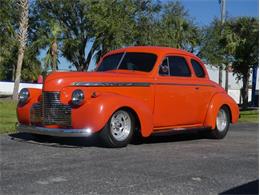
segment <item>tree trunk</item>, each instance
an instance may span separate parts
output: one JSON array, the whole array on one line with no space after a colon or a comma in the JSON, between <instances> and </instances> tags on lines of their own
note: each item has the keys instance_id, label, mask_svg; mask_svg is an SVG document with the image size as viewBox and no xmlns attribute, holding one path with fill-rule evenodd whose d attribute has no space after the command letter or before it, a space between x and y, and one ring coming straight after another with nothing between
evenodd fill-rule
<instances>
[{"instance_id":1,"label":"tree trunk","mask_svg":"<svg viewBox=\"0 0 260 195\"><path fill-rule=\"evenodd\" d=\"M14 85L13 96L13 100L17 100L18 98L19 87L21 76L22 65L27 41L28 31L27 33L28 27L28 22L29 16L28 18L29 10L28 0L19 0L19 2L18 3L21 8L21 13L19 25L19 30L18 34L19 46L18 57L16 71L16 76Z\"/></svg>"},{"instance_id":2,"label":"tree trunk","mask_svg":"<svg viewBox=\"0 0 260 195\"><path fill-rule=\"evenodd\" d=\"M219 66L219 84L222 88L222 73L223 67L221 66L223 65Z\"/></svg>"},{"instance_id":3,"label":"tree trunk","mask_svg":"<svg viewBox=\"0 0 260 195\"><path fill-rule=\"evenodd\" d=\"M242 108L245 109L248 107L248 95L249 81L248 83L249 79L249 74L244 74L243 77L243 86L241 92L243 104L242 103Z\"/></svg>"},{"instance_id":4,"label":"tree trunk","mask_svg":"<svg viewBox=\"0 0 260 195\"><path fill-rule=\"evenodd\" d=\"M15 69L16 67L13 63L12 68L12 81L16 80L15 79Z\"/></svg>"},{"instance_id":5,"label":"tree trunk","mask_svg":"<svg viewBox=\"0 0 260 195\"><path fill-rule=\"evenodd\" d=\"M25 48L20 47L19 50L18 55L18 59L16 69L16 73L14 86L13 95L13 100L17 100L18 98L19 87L21 76L22 65L24 56L24 50Z\"/></svg>"},{"instance_id":6,"label":"tree trunk","mask_svg":"<svg viewBox=\"0 0 260 195\"><path fill-rule=\"evenodd\" d=\"M58 60L58 46L56 41L53 41L51 45L51 57L52 55L51 60L51 66L53 71L56 71L58 68L57 62Z\"/></svg>"}]
</instances>

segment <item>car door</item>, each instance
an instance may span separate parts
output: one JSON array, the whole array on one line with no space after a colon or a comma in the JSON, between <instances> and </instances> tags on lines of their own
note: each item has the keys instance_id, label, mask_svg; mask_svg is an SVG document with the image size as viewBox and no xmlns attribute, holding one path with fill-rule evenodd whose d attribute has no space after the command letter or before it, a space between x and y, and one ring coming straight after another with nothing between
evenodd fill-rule
<instances>
[{"instance_id":1,"label":"car door","mask_svg":"<svg viewBox=\"0 0 260 195\"><path fill-rule=\"evenodd\" d=\"M190 66L187 62L185 56L177 55L169 55L165 57L165 58L159 68L158 75L155 82L155 96L154 119L154 124L155 128L160 128L176 126L181 125L195 125L200 123L197 116L198 106L194 99L197 89L192 83L193 78L192 73Z\"/></svg>"},{"instance_id":2,"label":"car door","mask_svg":"<svg viewBox=\"0 0 260 195\"><path fill-rule=\"evenodd\" d=\"M194 100L196 100L196 110L198 119L197 120L202 123L204 122L208 108L211 99L215 92L214 88L215 86L214 85L210 83L209 78L205 69L205 68L200 61L192 57L191 57L187 59L191 66L194 73L194 79L192 79L193 84L196 86L196 92L194 95Z\"/></svg>"}]
</instances>

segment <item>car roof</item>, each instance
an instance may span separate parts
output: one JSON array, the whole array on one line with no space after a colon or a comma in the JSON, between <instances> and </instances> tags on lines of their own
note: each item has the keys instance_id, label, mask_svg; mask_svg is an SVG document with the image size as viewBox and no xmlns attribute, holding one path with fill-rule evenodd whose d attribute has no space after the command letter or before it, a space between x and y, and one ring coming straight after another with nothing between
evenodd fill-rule
<instances>
[{"instance_id":1,"label":"car roof","mask_svg":"<svg viewBox=\"0 0 260 195\"><path fill-rule=\"evenodd\" d=\"M168 53L182 54L191 56L195 58L199 58L198 57L191 53L181 49L167 47L153 46L132 46L130 47L129 47L118 49L112 51L107 54L108 55L115 53L124 52L149 52L157 54L170 54Z\"/></svg>"}]
</instances>

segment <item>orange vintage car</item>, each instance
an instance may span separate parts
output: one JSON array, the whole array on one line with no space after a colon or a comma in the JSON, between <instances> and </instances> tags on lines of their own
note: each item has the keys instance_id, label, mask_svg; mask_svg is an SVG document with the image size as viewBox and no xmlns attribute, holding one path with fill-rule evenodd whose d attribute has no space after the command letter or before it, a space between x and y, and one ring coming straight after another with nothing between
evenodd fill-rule
<instances>
[{"instance_id":1,"label":"orange vintage car","mask_svg":"<svg viewBox=\"0 0 260 195\"><path fill-rule=\"evenodd\" d=\"M207 72L201 60L194 55L182 50L171 48L140 46L142 47L131 47L115 50L106 54L99 62L95 72L55 72L49 75L44 82L42 90L30 88L25 88L20 91L17 109L18 124L16 129L20 132L67 137L89 136L98 133L102 141L109 147L122 147L127 145L135 134L147 137L154 133L173 131L178 131L186 129L208 129L211 136L217 139L224 138L229 128L230 123L238 122L239 115L239 108L233 99L217 84L210 80Z\"/></svg>"}]
</instances>

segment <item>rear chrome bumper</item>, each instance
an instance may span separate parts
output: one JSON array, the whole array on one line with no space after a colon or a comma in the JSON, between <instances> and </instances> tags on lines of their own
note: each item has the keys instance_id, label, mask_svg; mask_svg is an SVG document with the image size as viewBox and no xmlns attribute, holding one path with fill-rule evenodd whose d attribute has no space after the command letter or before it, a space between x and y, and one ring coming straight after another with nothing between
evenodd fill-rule
<instances>
[{"instance_id":1,"label":"rear chrome bumper","mask_svg":"<svg viewBox=\"0 0 260 195\"><path fill-rule=\"evenodd\" d=\"M70 129L52 128L48 128L36 126L32 126L26 125L18 124L16 128L17 131L20 132L37 134L53 136L62 137L87 137L91 135L92 133L90 129Z\"/></svg>"}]
</instances>

